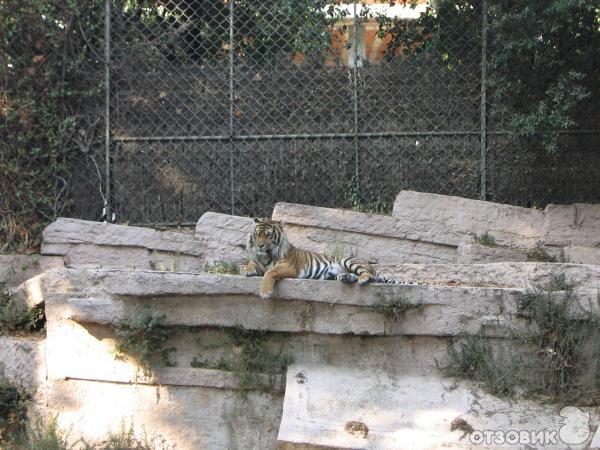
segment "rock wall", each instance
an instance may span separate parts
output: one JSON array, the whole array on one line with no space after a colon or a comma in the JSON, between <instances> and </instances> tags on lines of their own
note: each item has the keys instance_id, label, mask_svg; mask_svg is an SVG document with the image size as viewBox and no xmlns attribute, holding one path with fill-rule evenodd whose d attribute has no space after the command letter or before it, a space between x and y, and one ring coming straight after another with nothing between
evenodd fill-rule
<instances>
[{"instance_id":1,"label":"rock wall","mask_svg":"<svg viewBox=\"0 0 600 450\"><path fill-rule=\"evenodd\" d=\"M276 204L272 218L282 221L291 242L304 249L361 256L376 263L378 271L408 284L361 286L314 280L284 280L277 283L272 300L264 301L257 296L260 279L203 273L205 265L221 260L237 264L245 262L245 241L254 221L248 218L206 212L192 232L162 231L60 218L45 230L39 269L15 279L11 294L31 305L45 305L48 335L45 340L0 337L0 367L4 375L35 392L36 410L57 420L75 438L98 439L128 423L181 449L354 448L471 448L473 443L452 425L461 417L474 430L561 430L560 407L524 401L507 401L487 395L476 385L442 376L438 368L447 361L449 348L457 348L470 336L485 335L494 348L518 352L506 338L531 326L519 305L526 290L547 284L559 275L573 285L579 301L568 310L575 317L585 311L599 316L600 265L596 265L600 219L595 204L532 210L450 197L410 192L399 193L392 217L283 203ZM169 366L154 354L149 367L132 355L118 353L119 329L148 311L168 329ZM236 365L245 358L243 339L251 339L254 352L287 357L287 374L258 365L242 373ZM541 241L552 255L574 255L590 264L527 262L530 249ZM570 448L588 448L600 419L599 409L589 408L588 436L580 443L570 443ZM395 319L376 307L390 301L403 310ZM493 235L496 246L485 246L472 240L474 233ZM555 442L544 448L564 448L564 442ZM241 330L254 330L246 338ZM10 259L13 268L20 260Z\"/></svg>"}]
</instances>

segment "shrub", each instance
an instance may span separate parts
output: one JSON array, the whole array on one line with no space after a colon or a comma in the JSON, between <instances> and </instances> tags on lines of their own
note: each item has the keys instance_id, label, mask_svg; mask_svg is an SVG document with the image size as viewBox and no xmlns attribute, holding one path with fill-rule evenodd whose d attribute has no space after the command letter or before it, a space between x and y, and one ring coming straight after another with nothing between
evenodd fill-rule
<instances>
[{"instance_id":1,"label":"shrub","mask_svg":"<svg viewBox=\"0 0 600 450\"><path fill-rule=\"evenodd\" d=\"M224 261L216 261L211 263L206 262L203 267L203 270L208 273L224 275L225 274L236 275L240 275L240 268L238 264L232 262Z\"/></svg>"},{"instance_id":2,"label":"shrub","mask_svg":"<svg viewBox=\"0 0 600 450\"><path fill-rule=\"evenodd\" d=\"M124 319L122 322L115 326L115 333L119 341L116 347L117 356L123 358L130 356L136 359L146 375L149 375L151 364L154 358L158 357L161 363L167 366L173 366L174 364L170 359L169 354L177 350L173 347L167 347L166 344L171 334L171 330L162 324L166 316L158 316L153 314L149 307L135 310L131 318Z\"/></svg>"},{"instance_id":3,"label":"shrub","mask_svg":"<svg viewBox=\"0 0 600 450\"><path fill-rule=\"evenodd\" d=\"M227 339L223 344L228 350L226 357L222 357L215 361L201 357L195 357L191 363L191 367L216 369L230 371L234 373L241 390L246 390L258 387L254 374L280 375L285 373L287 366L293 362L292 356L281 351L275 351L269 345L269 332L258 330L248 330L242 327L224 329ZM271 384L259 385L258 389L267 390L271 389Z\"/></svg>"},{"instance_id":4,"label":"shrub","mask_svg":"<svg viewBox=\"0 0 600 450\"><path fill-rule=\"evenodd\" d=\"M491 346L488 339L482 335L468 338L459 346L459 350L451 349L449 363L444 369L446 374L462 377L480 382L485 389L494 394L515 396L521 394L564 403L593 406L600 404L600 319L591 311L578 316L573 313L579 301L572 288L563 277L553 277L547 287L537 287L524 295L519 306L520 312L532 322L527 330L514 335L508 344L519 351L504 352ZM600 306L600 295L597 300Z\"/></svg>"},{"instance_id":5,"label":"shrub","mask_svg":"<svg viewBox=\"0 0 600 450\"><path fill-rule=\"evenodd\" d=\"M97 131L98 109L94 106L101 101L101 71L94 71L102 57L97 50L102 48L99 40L103 35L102 1L96 0L44 1L40 0L8 0L0 3L0 75L2 86L0 94L0 190L0 251L18 251L39 246L41 230L67 207L71 174L70 166L73 160L85 156Z\"/></svg>"},{"instance_id":6,"label":"shrub","mask_svg":"<svg viewBox=\"0 0 600 450\"><path fill-rule=\"evenodd\" d=\"M44 310L39 307L30 308L22 302L17 301L10 296L6 290L4 284L0 282L0 334L8 334L22 332L28 333L43 330L45 323L45 319Z\"/></svg>"},{"instance_id":7,"label":"shrub","mask_svg":"<svg viewBox=\"0 0 600 450\"><path fill-rule=\"evenodd\" d=\"M493 247L497 245L496 244L495 237L488 232L486 231L485 233L478 235L480 234L474 234L473 237L474 241L479 244L485 246L489 247Z\"/></svg>"},{"instance_id":8,"label":"shrub","mask_svg":"<svg viewBox=\"0 0 600 450\"><path fill-rule=\"evenodd\" d=\"M600 17L597 3L586 0L488 0L488 56L487 60L492 109L491 118L499 121L512 132L513 137L525 139L530 145L535 145L551 155L560 149L560 132L581 127L597 128L598 118L597 98L600 93L600 85L597 74L600 70L600 33L598 22ZM481 46L481 9L479 0L445 0L432 3L418 20L409 22L378 15L379 35L391 34L391 43L387 50L388 57L406 56L426 53L440 61L451 72L456 65L478 60Z\"/></svg>"},{"instance_id":9,"label":"shrub","mask_svg":"<svg viewBox=\"0 0 600 450\"><path fill-rule=\"evenodd\" d=\"M27 405L29 397L24 391L3 379L0 379L0 444L14 441L23 435L25 429L26 421Z\"/></svg>"},{"instance_id":10,"label":"shrub","mask_svg":"<svg viewBox=\"0 0 600 450\"><path fill-rule=\"evenodd\" d=\"M381 289L377 292L377 299L375 303L366 307L367 310L371 310L382 314L387 318L394 321L398 320L403 317L406 312L410 310L419 310L424 306L419 303L413 303L409 301L403 296L397 293L387 292Z\"/></svg>"}]
</instances>

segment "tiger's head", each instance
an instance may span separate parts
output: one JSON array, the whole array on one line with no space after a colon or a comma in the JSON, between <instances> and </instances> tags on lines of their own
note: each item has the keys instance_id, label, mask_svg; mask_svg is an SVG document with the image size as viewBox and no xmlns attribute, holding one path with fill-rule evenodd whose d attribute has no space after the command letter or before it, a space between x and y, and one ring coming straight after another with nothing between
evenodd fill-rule
<instances>
[{"instance_id":1,"label":"tiger's head","mask_svg":"<svg viewBox=\"0 0 600 450\"><path fill-rule=\"evenodd\" d=\"M281 223L267 218L256 218L254 227L248 237L246 248L251 258L270 259L280 260L284 258L289 249L290 245L285 236Z\"/></svg>"}]
</instances>

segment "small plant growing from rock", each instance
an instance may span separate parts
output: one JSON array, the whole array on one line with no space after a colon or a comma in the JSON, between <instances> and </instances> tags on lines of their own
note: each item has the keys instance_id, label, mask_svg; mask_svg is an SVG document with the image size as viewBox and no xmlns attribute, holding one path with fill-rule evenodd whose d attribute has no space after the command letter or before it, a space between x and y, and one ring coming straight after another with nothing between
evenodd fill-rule
<instances>
[{"instance_id":1,"label":"small plant growing from rock","mask_svg":"<svg viewBox=\"0 0 600 450\"><path fill-rule=\"evenodd\" d=\"M496 238L487 231L486 232L479 235L479 234L475 233L473 236L473 240L477 243L484 246L490 247L494 247L497 245L495 239Z\"/></svg>"},{"instance_id":2,"label":"small plant growing from rock","mask_svg":"<svg viewBox=\"0 0 600 450\"><path fill-rule=\"evenodd\" d=\"M195 357L191 363L192 367L224 370L233 372L238 382L240 390L246 390L256 388L263 390L271 390L271 384L262 384L256 380L256 374L280 375L285 373L287 366L293 362L292 356L272 349L268 344L269 332L258 330L248 330L242 327L224 329L227 339L223 344L227 349L228 358L222 357L215 361L200 357Z\"/></svg>"},{"instance_id":3,"label":"small plant growing from rock","mask_svg":"<svg viewBox=\"0 0 600 450\"><path fill-rule=\"evenodd\" d=\"M566 282L564 275L552 277L546 288L535 288L524 295L519 306L522 313L526 315L532 323L528 333L521 336L522 341L537 348L537 363L535 381L531 386L532 390L548 395L558 400L596 404L600 404L600 319L593 312L594 306L597 312L600 308L600 293L596 299L597 305L589 305L589 309L583 310L571 284Z\"/></svg>"},{"instance_id":4,"label":"small plant growing from rock","mask_svg":"<svg viewBox=\"0 0 600 450\"><path fill-rule=\"evenodd\" d=\"M59 428L56 418L44 421L38 417L34 417L32 425L26 430L24 422L19 430L9 434L3 442L0 438L0 448L7 450L72 450L76 449L87 450L171 450L175 448L168 444L166 440L160 436L156 435L149 436L146 432L137 433L132 424L127 428L123 422L117 432L109 431L105 437L95 442L89 442L81 438L74 441L65 431Z\"/></svg>"},{"instance_id":5,"label":"small plant growing from rock","mask_svg":"<svg viewBox=\"0 0 600 450\"><path fill-rule=\"evenodd\" d=\"M564 255L562 258L551 255L547 250L545 246L543 241L538 241L534 246L534 247L529 250L527 254L527 260L537 262L553 262L551 263L560 262L565 262Z\"/></svg>"},{"instance_id":6,"label":"small plant growing from rock","mask_svg":"<svg viewBox=\"0 0 600 450\"><path fill-rule=\"evenodd\" d=\"M344 199L347 206L353 210L359 212L390 215L391 209L379 195L369 202L365 202L357 189L356 178L353 176L351 180L347 183L344 195Z\"/></svg>"},{"instance_id":7,"label":"small plant growing from rock","mask_svg":"<svg viewBox=\"0 0 600 450\"><path fill-rule=\"evenodd\" d=\"M29 397L23 390L3 379L0 379L0 448L4 448L14 444L16 449L17 442L23 438L25 431L27 416L27 408Z\"/></svg>"},{"instance_id":8,"label":"small plant growing from rock","mask_svg":"<svg viewBox=\"0 0 600 450\"><path fill-rule=\"evenodd\" d=\"M443 368L448 375L457 376L481 382L484 388L493 394L514 396L519 395L532 396L565 404L588 406L600 405L600 320L593 311L600 308L600 294L596 300L599 304L583 310L571 284L565 281L564 276L554 276L545 287L537 287L524 294L519 305L520 314L531 322L527 330L513 335L510 344L512 349L519 350L504 353L491 346L489 340L483 335L468 337L460 346L459 350L450 349L449 365Z\"/></svg>"},{"instance_id":9,"label":"small plant growing from rock","mask_svg":"<svg viewBox=\"0 0 600 450\"><path fill-rule=\"evenodd\" d=\"M376 301L374 304L366 306L366 309L383 314L387 318L394 321L398 320L403 317L406 312L410 310L418 310L422 308L423 304L413 303L407 300L406 297L396 293L386 292L382 289L376 293Z\"/></svg>"},{"instance_id":10,"label":"small plant growing from rock","mask_svg":"<svg viewBox=\"0 0 600 450\"><path fill-rule=\"evenodd\" d=\"M224 261L216 261L211 263L206 262L203 267L203 270L208 273L214 274L225 275L240 275L240 268L238 264L232 262Z\"/></svg>"},{"instance_id":11,"label":"small plant growing from rock","mask_svg":"<svg viewBox=\"0 0 600 450\"><path fill-rule=\"evenodd\" d=\"M7 334L30 333L43 330L45 323L45 319L44 310L39 307L30 308L25 304L16 300L11 297L6 288L4 283L0 283L0 334Z\"/></svg>"},{"instance_id":12,"label":"small plant growing from rock","mask_svg":"<svg viewBox=\"0 0 600 450\"><path fill-rule=\"evenodd\" d=\"M115 432L109 432L106 437L102 441L95 445L87 448L84 450L93 450L97 449L108 450L156 450L161 449L166 450L171 448L167 443L165 439L158 436L148 436L145 432L138 434L132 424L127 427L123 421L119 430Z\"/></svg>"},{"instance_id":13,"label":"small plant growing from rock","mask_svg":"<svg viewBox=\"0 0 600 450\"><path fill-rule=\"evenodd\" d=\"M515 394L515 372L518 365L506 364L501 364L499 355L494 353L486 335L481 334L474 336L468 336L460 344L458 350L451 346L449 352L449 364L442 368L445 375L454 377L463 378L480 382L485 390L496 396L507 396Z\"/></svg>"},{"instance_id":14,"label":"small plant growing from rock","mask_svg":"<svg viewBox=\"0 0 600 450\"><path fill-rule=\"evenodd\" d=\"M125 319L113 328L119 341L116 347L116 351L117 357L126 359L129 355L136 359L143 370L145 375L149 375L151 363L157 356L162 364L166 366L174 366L169 354L177 350L173 347L167 347L166 344L172 332L163 323L166 316L158 316L153 314L150 308L142 308L135 311L131 318Z\"/></svg>"}]
</instances>

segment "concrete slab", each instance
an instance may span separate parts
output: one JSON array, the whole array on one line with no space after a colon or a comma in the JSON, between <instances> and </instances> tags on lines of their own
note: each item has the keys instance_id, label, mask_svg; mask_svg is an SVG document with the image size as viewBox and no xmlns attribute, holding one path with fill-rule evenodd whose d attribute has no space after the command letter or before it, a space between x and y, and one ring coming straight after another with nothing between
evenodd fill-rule
<instances>
[{"instance_id":1,"label":"concrete slab","mask_svg":"<svg viewBox=\"0 0 600 450\"><path fill-rule=\"evenodd\" d=\"M358 370L352 367L314 366L295 365L288 368L282 420L278 436L279 447L284 448L320 449L325 448L358 449L506 448L506 442L518 437L509 448L532 448L527 446L541 432L543 448L566 449L560 433L562 422L560 407L553 405L542 405L527 401L510 401L492 397L471 384L438 377L434 375L409 376L387 373L377 370ZM572 449L586 449L586 443L578 444L569 443ZM581 427L591 428L591 423L581 423ZM504 438L503 443L492 438ZM592 439L589 432L586 442Z\"/></svg>"}]
</instances>

